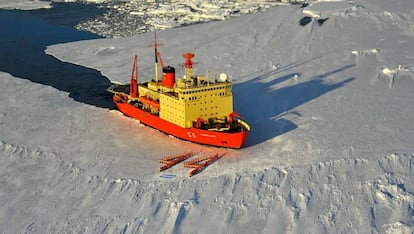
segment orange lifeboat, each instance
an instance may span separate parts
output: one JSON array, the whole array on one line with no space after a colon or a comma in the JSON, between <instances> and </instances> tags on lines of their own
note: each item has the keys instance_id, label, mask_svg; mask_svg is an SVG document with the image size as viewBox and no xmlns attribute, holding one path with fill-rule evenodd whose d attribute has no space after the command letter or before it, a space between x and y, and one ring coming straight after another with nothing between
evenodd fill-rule
<instances>
[{"instance_id":1,"label":"orange lifeboat","mask_svg":"<svg viewBox=\"0 0 414 234\"><path fill-rule=\"evenodd\" d=\"M158 100L148 98L150 97L145 96L141 96L139 99L139 101L145 105L151 106L157 109L161 108L160 107L160 102L159 104Z\"/></svg>"},{"instance_id":2,"label":"orange lifeboat","mask_svg":"<svg viewBox=\"0 0 414 234\"><path fill-rule=\"evenodd\" d=\"M139 101L145 105L150 105L151 103L151 101L148 97L144 96L140 96L139 99Z\"/></svg>"},{"instance_id":3,"label":"orange lifeboat","mask_svg":"<svg viewBox=\"0 0 414 234\"><path fill-rule=\"evenodd\" d=\"M160 109L160 102L159 104L158 100L151 100L150 105L155 108L158 109Z\"/></svg>"}]
</instances>

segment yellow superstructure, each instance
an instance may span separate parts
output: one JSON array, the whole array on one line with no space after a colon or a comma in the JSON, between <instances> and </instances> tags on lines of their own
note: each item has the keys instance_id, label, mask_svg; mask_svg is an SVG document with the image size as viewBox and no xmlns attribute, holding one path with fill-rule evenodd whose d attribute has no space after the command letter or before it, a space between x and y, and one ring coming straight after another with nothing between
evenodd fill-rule
<instances>
[{"instance_id":1,"label":"yellow superstructure","mask_svg":"<svg viewBox=\"0 0 414 234\"><path fill-rule=\"evenodd\" d=\"M210 123L220 121L225 121L229 113L233 113L232 82L226 79L210 81L206 77L200 76L190 78L179 78L172 88L164 87L161 82L153 81L148 82L138 85L138 91L140 100L144 98L150 100L147 108L151 109L151 112L159 114L159 117L175 124L181 127L188 128L193 127L197 120L207 121ZM150 102L159 102L159 108L158 108ZM186 70L186 77L189 73Z\"/></svg>"}]
</instances>

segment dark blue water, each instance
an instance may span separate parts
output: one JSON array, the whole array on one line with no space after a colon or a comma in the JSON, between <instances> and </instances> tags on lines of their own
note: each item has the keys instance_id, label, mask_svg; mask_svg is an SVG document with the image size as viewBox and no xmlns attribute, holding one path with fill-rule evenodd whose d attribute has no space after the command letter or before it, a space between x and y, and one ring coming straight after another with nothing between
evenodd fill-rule
<instances>
[{"instance_id":1,"label":"dark blue water","mask_svg":"<svg viewBox=\"0 0 414 234\"><path fill-rule=\"evenodd\" d=\"M63 62L49 55L45 54L45 50L48 45L99 38L99 36L91 33L76 30L73 26L79 22L86 19L102 13L105 9L100 9L93 5L60 3L52 5L55 7L48 9L43 9L30 11L6 10L0 10L0 71L9 73L15 77L50 86L69 93L69 97L80 102L106 108L113 107L110 95L105 92L105 89L111 85L109 79L96 70L74 64Z\"/></svg>"}]
</instances>

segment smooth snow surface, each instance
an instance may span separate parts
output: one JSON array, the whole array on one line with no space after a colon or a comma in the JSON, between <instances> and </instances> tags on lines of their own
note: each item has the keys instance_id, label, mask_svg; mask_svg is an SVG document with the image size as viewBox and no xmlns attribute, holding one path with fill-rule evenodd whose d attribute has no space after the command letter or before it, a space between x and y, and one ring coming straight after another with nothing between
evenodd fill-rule
<instances>
[{"instance_id":1,"label":"smooth snow surface","mask_svg":"<svg viewBox=\"0 0 414 234\"><path fill-rule=\"evenodd\" d=\"M195 73L226 73L233 82L234 109L250 123L252 130L243 149L233 150L202 146L172 138L122 115L119 111L102 108L70 98L67 92L11 76L3 71L0 75L0 232L11 233L31 232L42 233L80 232L85 233L333 233L412 233L414 229L414 73L414 1L361 0L352 2L336 1L313 1L306 8L299 5L278 6L267 11L228 20L158 31L158 42L163 44L159 49L165 64L173 65L181 76L182 52L195 52ZM152 32L125 38L102 39L50 45L45 52L66 62L96 69L113 82L128 83L135 52L139 57L139 81L153 79ZM187 151L226 152L224 157L190 179L187 174L189 170L180 164L160 174L158 158ZM299 20L313 12L312 21L305 26L299 26ZM319 18L329 18L322 24L317 23Z\"/></svg>"}]
</instances>

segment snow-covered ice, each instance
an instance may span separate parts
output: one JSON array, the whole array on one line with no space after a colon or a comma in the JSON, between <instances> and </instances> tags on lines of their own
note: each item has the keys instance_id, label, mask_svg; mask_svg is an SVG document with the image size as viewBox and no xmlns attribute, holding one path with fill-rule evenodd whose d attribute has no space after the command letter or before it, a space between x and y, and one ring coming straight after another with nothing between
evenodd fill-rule
<instances>
[{"instance_id":1,"label":"snow-covered ice","mask_svg":"<svg viewBox=\"0 0 414 234\"><path fill-rule=\"evenodd\" d=\"M195 51L196 72L226 72L234 82L233 90L235 109L250 123L252 130L243 149L233 150L202 146L172 138L122 115L117 111L82 102L63 90L10 75L4 71L0 75L0 233L39 232L209 233L412 233L414 229L414 97L412 93L414 86L413 68L414 60L414 3L410 1L359 0L355 1L311 1L309 6L285 5L232 19L157 31L164 63L174 65L179 73L182 52ZM139 54L140 81L150 80L153 74L152 32L124 38L101 39L49 45L45 52L63 61L98 70L112 82L128 83L134 53ZM158 159L167 155L199 150L224 152L225 156L194 177L188 178L187 169L179 165L160 173ZM307 14L306 9L319 15L303 27L298 21ZM329 18L322 25L316 21L320 18Z\"/></svg>"},{"instance_id":2,"label":"snow-covered ice","mask_svg":"<svg viewBox=\"0 0 414 234\"><path fill-rule=\"evenodd\" d=\"M236 1L220 0L175 0L153 1L132 1L88 0L86 1L104 3L108 11L101 15L92 19L81 22L77 27L79 29L93 32L106 37L121 37L130 36L139 33L156 30L172 28L192 24L218 20L224 20L233 17L265 10L269 8L282 4L280 1L266 0L262 1L240 0Z\"/></svg>"},{"instance_id":3,"label":"snow-covered ice","mask_svg":"<svg viewBox=\"0 0 414 234\"><path fill-rule=\"evenodd\" d=\"M6 0L0 0L0 9L15 9L28 10L32 10L42 8L48 8L52 7L50 5L51 2L38 0L12 0L14 1Z\"/></svg>"}]
</instances>

